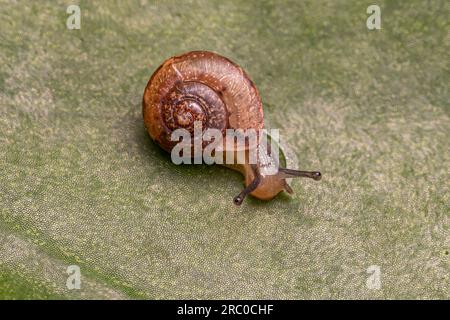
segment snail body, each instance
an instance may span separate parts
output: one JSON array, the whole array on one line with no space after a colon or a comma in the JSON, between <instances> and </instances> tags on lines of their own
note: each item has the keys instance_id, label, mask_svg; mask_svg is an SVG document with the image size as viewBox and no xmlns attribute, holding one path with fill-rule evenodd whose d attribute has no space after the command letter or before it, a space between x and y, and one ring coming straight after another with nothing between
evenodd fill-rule
<instances>
[{"instance_id":1,"label":"snail body","mask_svg":"<svg viewBox=\"0 0 450 320\"><path fill-rule=\"evenodd\" d=\"M220 132L225 138L227 129L244 130L252 129L258 132L264 129L264 120L262 103L258 90L244 70L236 64L228 59L215 53L204 51L193 51L167 59L152 75L145 89L143 100L143 116L145 125L152 139L166 151L171 152L177 143L170 138L175 129L185 129L193 136L197 124L201 124L202 129L214 129ZM263 200L270 200L282 191L293 193L285 178L298 176L310 177L318 181L321 176L319 172L311 172L292 170L280 168L276 174L265 176L261 169L263 163L262 158L258 156L257 162L253 164L249 162L227 164L225 165L244 174L246 187L234 200L235 204L240 205L247 194ZM229 145L225 143L218 149L219 157L224 156L228 152L241 152L245 153L245 159L249 158L249 152L256 148L260 151L266 151L257 139L255 144L248 143L243 146L238 147L234 144ZM201 141L201 145L204 149L209 142ZM277 163L279 159L269 159Z\"/></svg>"}]
</instances>

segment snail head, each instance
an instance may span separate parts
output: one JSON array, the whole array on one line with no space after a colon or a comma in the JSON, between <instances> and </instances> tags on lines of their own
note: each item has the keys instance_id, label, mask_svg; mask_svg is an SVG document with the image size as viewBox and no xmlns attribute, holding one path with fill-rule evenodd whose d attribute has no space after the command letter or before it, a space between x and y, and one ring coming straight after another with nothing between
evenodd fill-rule
<instances>
[{"instance_id":1,"label":"snail head","mask_svg":"<svg viewBox=\"0 0 450 320\"><path fill-rule=\"evenodd\" d=\"M238 195L233 200L236 205L241 205L246 196L250 194L262 200L269 200L275 197L279 192L285 191L290 194L293 194L293 190L285 179L299 177L304 177L313 179L317 181L321 179L322 175L319 171L302 171L283 168L279 168L277 173L272 175L264 175L260 173L258 166L252 166L251 170L246 170L247 174L245 180L246 188Z\"/></svg>"}]
</instances>

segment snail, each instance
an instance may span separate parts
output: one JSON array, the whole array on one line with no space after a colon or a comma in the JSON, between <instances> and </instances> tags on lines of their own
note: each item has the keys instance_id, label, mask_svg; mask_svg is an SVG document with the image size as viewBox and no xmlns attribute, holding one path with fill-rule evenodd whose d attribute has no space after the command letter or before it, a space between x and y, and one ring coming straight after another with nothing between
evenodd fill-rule
<instances>
[{"instance_id":1,"label":"snail","mask_svg":"<svg viewBox=\"0 0 450 320\"><path fill-rule=\"evenodd\" d=\"M171 139L171 134L178 128L187 129L192 135L195 123L201 123L204 128L213 128L220 131L224 136L227 129L254 129L259 131L264 129L264 120L262 102L258 90L245 71L239 66L227 58L212 52L204 51L191 51L168 59L153 73L145 89L143 99L143 115L145 127L153 140L166 151L171 152L177 142ZM300 171L278 167L276 174L264 174L262 167L268 160L274 163L279 163L278 155L267 150L257 141L256 145L248 143L243 147L247 161L250 150L259 149L256 163L244 162L224 165L244 174L245 180L245 188L232 201L237 205L241 205L245 197L249 194L259 199L270 200L283 190L292 195L293 191L286 179L296 177L307 177L316 180L321 180L321 173L317 171ZM217 152L236 152L238 147L234 145L230 147L224 144L222 150ZM264 151L268 158L261 157L259 151ZM206 147L203 142L202 148Z\"/></svg>"}]
</instances>

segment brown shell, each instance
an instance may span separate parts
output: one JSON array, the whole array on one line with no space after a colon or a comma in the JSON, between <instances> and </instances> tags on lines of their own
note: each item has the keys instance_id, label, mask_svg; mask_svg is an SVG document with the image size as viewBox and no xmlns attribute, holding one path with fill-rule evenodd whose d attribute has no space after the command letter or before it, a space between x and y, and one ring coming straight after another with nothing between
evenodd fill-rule
<instances>
[{"instance_id":1,"label":"brown shell","mask_svg":"<svg viewBox=\"0 0 450 320\"><path fill-rule=\"evenodd\" d=\"M215 53L204 51L193 51L167 59L153 74L145 89L143 100L143 112L144 122L151 137L165 150L170 151L174 144L170 139L171 132L178 127L182 127L192 131L192 122L196 120L203 122L203 129L210 127L217 128L225 132L226 128L239 129L263 129L263 110L260 96L255 86L243 69L228 59Z\"/></svg>"}]
</instances>

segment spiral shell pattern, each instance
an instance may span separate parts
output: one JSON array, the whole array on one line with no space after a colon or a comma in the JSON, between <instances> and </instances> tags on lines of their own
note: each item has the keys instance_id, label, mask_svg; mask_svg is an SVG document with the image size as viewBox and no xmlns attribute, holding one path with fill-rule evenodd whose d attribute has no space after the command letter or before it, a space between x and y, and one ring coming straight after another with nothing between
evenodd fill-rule
<instances>
[{"instance_id":1,"label":"spiral shell pattern","mask_svg":"<svg viewBox=\"0 0 450 320\"><path fill-rule=\"evenodd\" d=\"M193 51L166 60L153 74L145 89L143 101L143 112L144 122L150 135L163 149L170 151L176 143L170 140L171 133L178 128L184 128L193 134L195 121L201 121L202 129L213 128L220 130L224 135L226 129L263 129L263 110L260 96L255 86L243 69L228 59L212 52L202 51Z\"/></svg>"}]
</instances>

